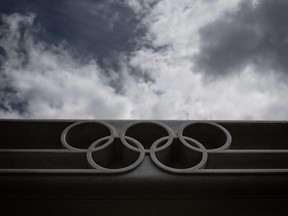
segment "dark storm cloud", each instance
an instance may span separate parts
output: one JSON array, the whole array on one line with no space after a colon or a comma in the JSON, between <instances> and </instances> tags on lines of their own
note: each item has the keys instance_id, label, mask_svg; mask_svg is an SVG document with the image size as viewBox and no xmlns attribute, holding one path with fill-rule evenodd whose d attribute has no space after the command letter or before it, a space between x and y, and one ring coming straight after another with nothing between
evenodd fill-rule
<instances>
[{"instance_id":1,"label":"dark storm cloud","mask_svg":"<svg viewBox=\"0 0 288 216\"><path fill-rule=\"evenodd\" d=\"M63 40L67 42L77 51L74 52L79 54L79 58L90 55L98 59L100 64L105 62L104 60L111 58L120 52L129 52L136 46L136 38L144 33L144 29L139 26L139 18L129 6L121 1L99 1L86 0L82 1L56 0L47 1L25 0L1 0L0 14L23 13L32 13L36 14L36 23L40 23L41 27L45 30L38 35L39 39L47 42L56 44Z\"/></svg>"},{"instance_id":2,"label":"dark storm cloud","mask_svg":"<svg viewBox=\"0 0 288 216\"><path fill-rule=\"evenodd\" d=\"M264 70L271 69L288 75L288 1L284 0L262 0L255 4L247 0L243 0L235 11L227 13L216 20L203 27L199 32L201 37L200 51L195 58L197 68L209 75L218 76L240 71L247 65L252 64L262 71Z\"/></svg>"},{"instance_id":3,"label":"dark storm cloud","mask_svg":"<svg viewBox=\"0 0 288 216\"><path fill-rule=\"evenodd\" d=\"M0 92L0 101L1 99L0 107L0 111L10 112L11 111L15 111L19 114L24 116L27 110L28 104L27 102L22 100L19 98L17 98L17 91L10 86L8 85L6 85L2 82L0 82L1 83Z\"/></svg>"}]
</instances>

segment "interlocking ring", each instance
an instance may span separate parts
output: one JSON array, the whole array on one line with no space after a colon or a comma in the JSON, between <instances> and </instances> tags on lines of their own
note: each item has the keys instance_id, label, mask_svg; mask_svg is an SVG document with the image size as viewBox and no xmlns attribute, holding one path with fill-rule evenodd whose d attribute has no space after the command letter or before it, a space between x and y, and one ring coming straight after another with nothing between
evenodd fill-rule
<instances>
[{"instance_id":1,"label":"interlocking ring","mask_svg":"<svg viewBox=\"0 0 288 216\"><path fill-rule=\"evenodd\" d=\"M210 122L197 122L193 123L190 123L183 125L180 129L178 133L179 139L184 143L188 145L190 145L189 141L189 137L196 140L203 145L206 152L213 152L222 150L227 149L230 147L232 141L232 137L230 133L222 126L216 123ZM196 151L202 151L202 150L192 145L190 147Z\"/></svg>"},{"instance_id":2,"label":"interlocking ring","mask_svg":"<svg viewBox=\"0 0 288 216\"><path fill-rule=\"evenodd\" d=\"M207 154L203 145L196 140L188 137L189 141L193 142L198 148L202 150L201 152L193 150L190 145L183 143L177 138L173 139L173 142L169 142L162 145L162 142L165 141L165 138L161 138L154 143L151 149L153 150L150 153L151 157L155 164L161 168L170 172L179 173L190 173L198 169L203 168L206 162L207 158Z\"/></svg>"},{"instance_id":3,"label":"interlocking ring","mask_svg":"<svg viewBox=\"0 0 288 216\"><path fill-rule=\"evenodd\" d=\"M96 172L110 173L125 172L130 170L138 166L143 160L145 155L144 150L141 144L136 140L129 138L129 142L134 144L133 148L125 143L122 143L120 139L116 137L113 127L106 123L98 121L86 121L84 122L78 122L73 124L69 126L62 132L61 139L63 146L72 151L77 152L86 152L87 161L91 168L94 168Z\"/></svg>"},{"instance_id":4,"label":"interlocking ring","mask_svg":"<svg viewBox=\"0 0 288 216\"><path fill-rule=\"evenodd\" d=\"M173 136L171 129L165 125L159 122L153 121L139 121L129 125L125 128L123 133L121 133L121 141L127 145L131 145L131 148L137 149L133 146L130 144L129 139L137 140L143 147L145 151L145 153L149 153L152 145L155 142L161 138L163 138L167 139L167 143L168 143L172 142Z\"/></svg>"}]
</instances>

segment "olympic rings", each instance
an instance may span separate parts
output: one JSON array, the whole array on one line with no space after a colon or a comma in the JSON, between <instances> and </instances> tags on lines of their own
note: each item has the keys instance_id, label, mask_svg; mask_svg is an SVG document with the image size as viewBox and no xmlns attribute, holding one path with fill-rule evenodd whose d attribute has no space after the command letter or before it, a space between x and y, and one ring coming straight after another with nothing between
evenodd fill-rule
<instances>
[{"instance_id":1,"label":"olympic rings","mask_svg":"<svg viewBox=\"0 0 288 216\"><path fill-rule=\"evenodd\" d=\"M145 155L150 156L156 166L169 172L187 174L195 172L200 169L205 167L209 153L222 150L229 148L232 141L230 133L222 126L216 123L210 122L192 122L182 125L176 134L166 125L157 121L136 121L128 125L121 131L116 133L115 129L108 123L101 121L85 121L83 122L77 122L69 126L62 132L61 139L64 148L71 150L69 151L86 153L86 158L90 168L97 173L120 173L130 171L140 165L144 159Z\"/></svg>"}]
</instances>

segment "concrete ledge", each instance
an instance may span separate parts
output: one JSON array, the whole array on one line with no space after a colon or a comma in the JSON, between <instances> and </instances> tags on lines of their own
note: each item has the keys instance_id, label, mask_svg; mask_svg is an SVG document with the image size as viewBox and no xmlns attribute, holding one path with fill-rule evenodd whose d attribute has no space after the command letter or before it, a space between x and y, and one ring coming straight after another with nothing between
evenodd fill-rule
<instances>
[{"instance_id":1,"label":"concrete ledge","mask_svg":"<svg viewBox=\"0 0 288 216\"><path fill-rule=\"evenodd\" d=\"M71 214L83 211L90 215L91 211L106 214L117 213L125 215L174 215L178 212L185 216L193 211L200 215L267 215L274 215L285 209L288 198L288 122L206 121L129 121L106 120L96 121L58 120L0 120L0 199L1 207L6 215L20 214L20 208L24 209L21 214L44 214L46 210L67 211ZM36 207L32 210L25 207L35 205ZM23 207L9 209L11 205ZM247 209L250 213L244 214Z\"/></svg>"}]
</instances>

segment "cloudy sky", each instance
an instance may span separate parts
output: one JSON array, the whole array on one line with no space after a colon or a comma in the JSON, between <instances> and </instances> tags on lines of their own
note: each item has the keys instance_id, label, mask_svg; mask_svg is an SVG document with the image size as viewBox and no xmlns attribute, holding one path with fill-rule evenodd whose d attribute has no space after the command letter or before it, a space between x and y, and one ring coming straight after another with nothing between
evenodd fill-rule
<instances>
[{"instance_id":1,"label":"cloudy sky","mask_svg":"<svg viewBox=\"0 0 288 216\"><path fill-rule=\"evenodd\" d=\"M0 11L0 118L32 118L115 119L190 119L217 120L221 119L254 120L288 120L288 0L282 0L155 0L84 0L80 1L58 0L43 1L29 0L1 0Z\"/></svg>"}]
</instances>

